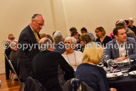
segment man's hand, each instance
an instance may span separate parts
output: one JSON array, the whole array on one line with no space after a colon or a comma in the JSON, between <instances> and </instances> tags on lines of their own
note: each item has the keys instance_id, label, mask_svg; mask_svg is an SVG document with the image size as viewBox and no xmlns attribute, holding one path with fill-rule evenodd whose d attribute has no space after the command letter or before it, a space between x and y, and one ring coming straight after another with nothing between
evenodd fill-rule
<instances>
[{"instance_id":1,"label":"man's hand","mask_svg":"<svg viewBox=\"0 0 136 91\"><path fill-rule=\"evenodd\" d=\"M115 88L110 88L110 91L117 91L117 89Z\"/></svg>"},{"instance_id":2,"label":"man's hand","mask_svg":"<svg viewBox=\"0 0 136 91\"><path fill-rule=\"evenodd\" d=\"M122 61L128 58L124 56L122 57L120 57L113 60L120 61Z\"/></svg>"}]
</instances>

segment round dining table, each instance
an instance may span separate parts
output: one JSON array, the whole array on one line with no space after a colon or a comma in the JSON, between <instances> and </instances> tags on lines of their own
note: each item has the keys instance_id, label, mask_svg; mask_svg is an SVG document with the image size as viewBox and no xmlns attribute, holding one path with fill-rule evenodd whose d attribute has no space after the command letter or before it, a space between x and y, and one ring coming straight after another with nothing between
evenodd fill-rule
<instances>
[{"instance_id":1,"label":"round dining table","mask_svg":"<svg viewBox=\"0 0 136 91\"><path fill-rule=\"evenodd\" d=\"M133 77L129 75L127 76L122 76L119 78L115 80L108 80L109 87L112 87L117 89L117 91L136 91L136 77Z\"/></svg>"}]
</instances>

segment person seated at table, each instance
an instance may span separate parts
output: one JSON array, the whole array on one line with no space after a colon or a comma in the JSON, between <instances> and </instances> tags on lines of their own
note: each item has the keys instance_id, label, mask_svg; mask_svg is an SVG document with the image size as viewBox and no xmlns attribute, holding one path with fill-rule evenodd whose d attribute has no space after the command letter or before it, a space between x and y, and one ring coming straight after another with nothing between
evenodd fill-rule
<instances>
[{"instance_id":1,"label":"person seated at table","mask_svg":"<svg viewBox=\"0 0 136 91\"><path fill-rule=\"evenodd\" d=\"M104 52L103 59L102 59L104 63L105 57L106 54L108 57L108 59L112 59L118 61L122 61L129 58L132 59L136 59L136 43L134 39L135 38L127 37L125 28L121 26L117 26L119 27L114 28L113 32L115 39L114 39L111 41L107 43L106 48Z\"/></svg>"},{"instance_id":2,"label":"person seated at table","mask_svg":"<svg viewBox=\"0 0 136 91\"><path fill-rule=\"evenodd\" d=\"M121 19L119 20L115 23L116 28L119 24L123 24L124 28L125 26L126 33L129 37L133 37L136 41L136 36L134 32L130 29L128 27L126 22L124 22L126 21Z\"/></svg>"},{"instance_id":3,"label":"person seated at table","mask_svg":"<svg viewBox=\"0 0 136 91\"><path fill-rule=\"evenodd\" d=\"M71 35L73 32L77 32L77 29L74 27L71 27L69 30Z\"/></svg>"},{"instance_id":4,"label":"person seated at table","mask_svg":"<svg viewBox=\"0 0 136 91\"><path fill-rule=\"evenodd\" d=\"M72 32L71 37L75 38L77 41L77 43L80 43L79 35L78 32Z\"/></svg>"},{"instance_id":5,"label":"person seated at table","mask_svg":"<svg viewBox=\"0 0 136 91\"><path fill-rule=\"evenodd\" d=\"M11 51L9 56L9 60L10 59L13 66L16 72L17 72L17 65L18 61L17 52L17 47L18 41L15 40L11 41L11 45L10 43L11 47Z\"/></svg>"},{"instance_id":6,"label":"person seated at table","mask_svg":"<svg viewBox=\"0 0 136 91\"><path fill-rule=\"evenodd\" d=\"M133 18L128 18L128 28L132 30L135 34L136 36L136 26L133 24L134 22Z\"/></svg>"},{"instance_id":7,"label":"person seated at table","mask_svg":"<svg viewBox=\"0 0 136 91\"><path fill-rule=\"evenodd\" d=\"M81 49L80 46L81 48L80 44L80 40L78 32L74 31L73 33L72 31L71 37L75 38L76 40L76 46L74 50L80 50Z\"/></svg>"},{"instance_id":8,"label":"person seated at table","mask_svg":"<svg viewBox=\"0 0 136 91\"><path fill-rule=\"evenodd\" d=\"M111 39L109 36L107 36L105 31L103 27L97 27L95 30L96 35L98 38L97 37L96 42L100 43L104 48L106 46L106 42L107 43L112 40Z\"/></svg>"},{"instance_id":9,"label":"person seated at table","mask_svg":"<svg viewBox=\"0 0 136 91\"><path fill-rule=\"evenodd\" d=\"M122 26L124 27L126 31L127 37L131 37L135 39L136 41L136 36L134 32L130 29L129 29L126 21L121 19L117 21L116 20L115 27ZM113 34L113 32L112 33L111 31L110 36L112 40L115 38Z\"/></svg>"},{"instance_id":10,"label":"person seated at table","mask_svg":"<svg viewBox=\"0 0 136 91\"><path fill-rule=\"evenodd\" d=\"M88 32L88 31L84 26L82 29L81 27L81 32L82 34L86 33L89 34L92 40L95 41L95 39L94 35L90 32Z\"/></svg>"},{"instance_id":11,"label":"person seated at table","mask_svg":"<svg viewBox=\"0 0 136 91\"><path fill-rule=\"evenodd\" d=\"M54 51L56 52L60 52L58 53L62 54L66 51L65 48L63 41L63 37L60 31L55 31L53 34L54 44L55 42L54 47Z\"/></svg>"},{"instance_id":12,"label":"person seated at table","mask_svg":"<svg viewBox=\"0 0 136 91\"><path fill-rule=\"evenodd\" d=\"M77 39L77 43L80 43L80 36L82 36L78 33L76 28L74 27L72 27L69 29L71 37L73 37ZM77 37L77 35L78 35L78 36Z\"/></svg>"},{"instance_id":13,"label":"person seated at table","mask_svg":"<svg viewBox=\"0 0 136 91\"><path fill-rule=\"evenodd\" d=\"M94 89L94 91L110 91L108 84L106 76L106 74L105 70L101 67L97 66L97 63L98 65L101 61L102 56L103 54L103 50L101 46L100 45L96 45L96 43L92 42L93 43L88 43L84 50L83 55L83 63L78 66L76 71L75 73L75 77L81 80L82 82L83 80L86 84ZM112 88L112 90L111 91L116 91L116 90Z\"/></svg>"},{"instance_id":14,"label":"person seated at table","mask_svg":"<svg viewBox=\"0 0 136 91\"><path fill-rule=\"evenodd\" d=\"M10 72L12 70L10 66L8 61L9 57L9 56L11 52L10 42L14 40L15 38L13 34L9 34L8 36L8 40L6 40L5 45L6 49L5 50L5 54L8 58L8 60L5 56L5 71L6 75L4 76L6 76L6 80L9 80Z\"/></svg>"},{"instance_id":15,"label":"person seated at table","mask_svg":"<svg viewBox=\"0 0 136 91\"><path fill-rule=\"evenodd\" d=\"M83 52L86 44L92 42L93 42L93 41L90 36L90 35L86 33L80 36L81 43L80 41L81 44L81 48L80 51Z\"/></svg>"},{"instance_id":16,"label":"person seated at table","mask_svg":"<svg viewBox=\"0 0 136 91\"><path fill-rule=\"evenodd\" d=\"M74 48L76 46L75 43L76 40L72 37L67 37L64 42L65 44L66 53L65 51L62 55L68 63L72 66L75 71L77 67L77 66L82 63L82 52L78 51L75 51Z\"/></svg>"},{"instance_id":17,"label":"person seated at table","mask_svg":"<svg viewBox=\"0 0 136 91\"><path fill-rule=\"evenodd\" d=\"M48 90L46 91L62 91L62 86L64 85L65 81L70 79L74 77L74 71L73 69L66 61L61 55L60 53L56 52L49 51L52 46L51 46L52 44L50 40L51 39L46 38L42 38L40 41L40 47L39 47L41 51L40 53L36 54L34 58L33 57L32 66L33 77L39 81L43 86L44 87Z\"/></svg>"}]
</instances>

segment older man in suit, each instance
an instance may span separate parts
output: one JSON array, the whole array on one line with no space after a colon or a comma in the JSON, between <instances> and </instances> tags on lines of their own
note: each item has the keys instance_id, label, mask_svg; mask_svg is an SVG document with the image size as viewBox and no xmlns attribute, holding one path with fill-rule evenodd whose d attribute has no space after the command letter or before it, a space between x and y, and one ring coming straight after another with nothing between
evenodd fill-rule
<instances>
[{"instance_id":1,"label":"older man in suit","mask_svg":"<svg viewBox=\"0 0 136 91\"><path fill-rule=\"evenodd\" d=\"M44 24L44 20L41 14L34 14L32 17L31 23L24 29L23 30L20 35L19 40L18 51L17 51L18 53L19 65L18 69L19 67L19 74L22 80L25 81L28 76L30 75L31 71L31 64L32 60L35 55L35 54L39 53L38 46L39 40L40 38L39 33L42 28Z\"/></svg>"},{"instance_id":2,"label":"older man in suit","mask_svg":"<svg viewBox=\"0 0 136 91\"><path fill-rule=\"evenodd\" d=\"M103 57L103 62L106 58L105 55L107 55L108 59L112 59L118 61L122 61L128 58L132 59L136 59L136 43L134 39L135 38L127 37L126 33L126 29L125 31L124 27L118 26L120 27L116 27L113 31L113 32L115 39L114 39L111 41L106 45L106 49L105 49Z\"/></svg>"}]
</instances>

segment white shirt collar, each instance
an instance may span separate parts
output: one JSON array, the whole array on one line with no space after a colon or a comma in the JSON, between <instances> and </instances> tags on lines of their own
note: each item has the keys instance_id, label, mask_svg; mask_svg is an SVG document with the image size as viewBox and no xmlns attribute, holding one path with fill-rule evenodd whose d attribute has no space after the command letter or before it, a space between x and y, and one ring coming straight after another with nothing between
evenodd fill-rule
<instances>
[{"instance_id":1,"label":"white shirt collar","mask_svg":"<svg viewBox=\"0 0 136 91\"><path fill-rule=\"evenodd\" d=\"M117 42L117 39L116 41L119 49L119 56L121 57L126 55L126 51L125 46L126 42L123 43L122 46Z\"/></svg>"},{"instance_id":2,"label":"white shirt collar","mask_svg":"<svg viewBox=\"0 0 136 91\"><path fill-rule=\"evenodd\" d=\"M126 42L125 42L121 44L119 44L117 40L116 41L117 44L120 48L122 44L122 46L125 46Z\"/></svg>"}]
</instances>

